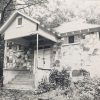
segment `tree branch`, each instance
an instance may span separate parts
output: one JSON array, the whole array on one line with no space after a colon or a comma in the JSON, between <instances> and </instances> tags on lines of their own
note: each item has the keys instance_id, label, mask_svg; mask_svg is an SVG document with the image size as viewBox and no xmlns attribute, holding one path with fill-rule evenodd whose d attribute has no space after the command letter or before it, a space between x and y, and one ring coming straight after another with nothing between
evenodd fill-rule
<instances>
[{"instance_id":1,"label":"tree branch","mask_svg":"<svg viewBox=\"0 0 100 100\"><path fill-rule=\"evenodd\" d=\"M9 0L9 1L6 6L5 6L3 10L6 10L8 6L9 6L12 1L13 0Z\"/></svg>"},{"instance_id":2,"label":"tree branch","mask_svg":"<svg viewBox=\"0 0 100 100\"><path fill-rule=\"evenodd\" d=\"M2 26L4 22L4 18L5 12L8 7L12 1L13 0L9 0L9 1L6 6L5 6L1 12L1 17L0 22L0 26Z\"/></svg>"}]
</instances>

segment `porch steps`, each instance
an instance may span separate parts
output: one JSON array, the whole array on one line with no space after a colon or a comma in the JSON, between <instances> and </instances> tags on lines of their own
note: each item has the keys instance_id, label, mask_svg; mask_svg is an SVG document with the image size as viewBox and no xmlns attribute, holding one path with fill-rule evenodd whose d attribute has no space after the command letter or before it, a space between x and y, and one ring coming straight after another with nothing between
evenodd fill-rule
<instances>
[{"instance_id":1,"label":"porch steps","mask_svg":"<svg viewBox=\"0 0 100 100\"><path fill-rule=\"evenodd\" d=\"M15 78L4 86L9 89L14 89L25 90L29 90L33 88L33 86L32 88L33 84L32 73L31 73L28 71L23 71L19 72L19 74L15 76Z\"/></svg>"}]
</instances>

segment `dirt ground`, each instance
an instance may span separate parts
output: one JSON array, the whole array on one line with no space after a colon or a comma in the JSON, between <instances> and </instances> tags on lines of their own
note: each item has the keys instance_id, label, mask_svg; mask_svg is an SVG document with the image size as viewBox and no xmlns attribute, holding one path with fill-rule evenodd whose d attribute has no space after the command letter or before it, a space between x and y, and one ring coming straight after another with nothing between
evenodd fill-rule
<instances>
[{"instance_id":1,"label":"dirt ground","mask_svg":"<svg viewBox=\"0 0 100 100\"><path fill-rule=\"evenodd\" d=\"M88 94L90 93L86 93L84 94L83 92L83 94L79 96L80 95L76 93L78 93L78 90L75 90L73 95L72 92L68 92L66 91L65 93L65 90L58 89L54 90L44 93L38 94L36 95L33 91L29 90L19 90L5 89L1 89L0 92L0 100L96 100L100 100L100 95L99 95L94 99L94 96L90 95ZM67 94L68 95L65 94L66 92Z\"/></svg>"},{"instance_id":2,"label":"dirt ground","mask_svg":"<svg viewBox=\"0 0 100 100\"><path fill-rule=\"evenodd\" d=\"M53 91L41 94L37 95L34 94L34 92L26 90L27 91L23 90L19 90L5 89L1 89L0 92L0 100L66 100L66 98L62 96L57 92Z\"/></svg>"},{"instance_id":3,"label":"dirt ground","mask_svg":"<svg viewBox=\"0 0 100 100\"><path fill-rule=\"evenodd\" d=\"M1 89L0 92L0 100L38 100L38 99L37 95L33 95L35 94L31 91L19 90L12 90L8 89L10 90L6 89Z\"/></svg>"}]
</instances>

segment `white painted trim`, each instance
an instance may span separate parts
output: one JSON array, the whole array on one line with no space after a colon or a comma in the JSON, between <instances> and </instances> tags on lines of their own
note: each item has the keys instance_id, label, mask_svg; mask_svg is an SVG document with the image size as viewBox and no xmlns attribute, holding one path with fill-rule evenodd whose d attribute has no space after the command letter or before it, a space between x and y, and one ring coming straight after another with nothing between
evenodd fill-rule
<instances>
[{"instance_id":1,"label":"white painted trim","mask_svg":"<svg viewBox=\"0 0 100 100\"><path fill-rule=\"evenodd\" d=\"M58 41L56 35L51 33L47 30L44 30L44 28L39 27L38 32L39 35L43 36L43 37L52 41L57 42Z\"/></svg>"},{"instance_id":2,"label":"white painted trim","mask_svg":"<svg viewBox=\"0 0 100 100\"><path fill-rule=\"evenodd\" d=\"M79 42L75 43L70 43L62 44L62 46L68 46L75 45L79 45L81 43Z\"/></svg>"},{"instance_id":3,"label":"white painted trim","mask_svg":"<svg viewBox=\"0 0 100 100\"><path fill-rule=\"evenodd\" d=\"M20 36L13 38L4 38L4 40L7 40L16 39L29 36L34 35L36 35L37 31L33 31L28 34L30 35Z\"/></svg>"}]
</instances>

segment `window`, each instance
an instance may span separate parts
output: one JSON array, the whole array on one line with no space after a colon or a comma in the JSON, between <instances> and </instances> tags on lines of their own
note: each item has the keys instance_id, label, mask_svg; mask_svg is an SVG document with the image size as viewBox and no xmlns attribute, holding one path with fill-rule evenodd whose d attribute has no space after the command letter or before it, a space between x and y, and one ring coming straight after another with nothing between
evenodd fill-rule
<instances>
[{"instance_id":1,"label":"window","mask_svg":"<svg viewBox=\"0 0 100 100\"><path fill-rule=\"evenodd\" d=\"M74 43L74 36L69 36L68 39L69 43Z\"/></svg>"},{"instance_id":2,"label":"window","mask_svg":"<svg viewBox=\"0 0 100 100\"><path fill-rule=\"evenodd\" d=\"M99 33L99 40L100 38L100 31Z\"/></svg>"},{"instance_id":3,"label":"window","mask_svg":"<svg viewBox=\"0 0 100 100\"><path fill-rule=\"evenodd\" d=\"M18 51L23 50L24 50L24 47L21 45L17 45L17 49Z\"/></svg>"},{"instance_id":4,"label":"window","mask_svg":"<svg viewBox=\"0 0 100 100\"><path fill-rule=\"evenodd\" d=\"M18 18L18 25L22 25L22 18Z\"/></svg>"},{"instance_id":5,"label":"window","mask_svg":"<svg viewBox=\"0 0 100 100\"><path fill-rule=\"evenodd\" d=\"M81 35L82 39L85 39L85 34L83 34Z\"/></svg>"},{"instance_id":6,"label":"window","mask_svg":"<svg viewBox=\"0 0 100 100\"><path fill-rule=\"evenodd\" d=\"M12 42L8 43L9 50L10 49L12 49Z\"/></svg>"}]
</instances>

